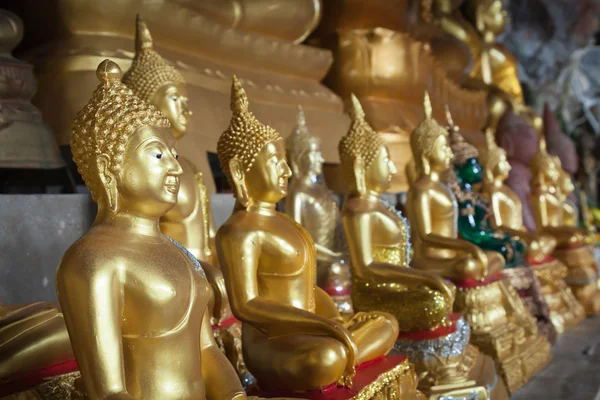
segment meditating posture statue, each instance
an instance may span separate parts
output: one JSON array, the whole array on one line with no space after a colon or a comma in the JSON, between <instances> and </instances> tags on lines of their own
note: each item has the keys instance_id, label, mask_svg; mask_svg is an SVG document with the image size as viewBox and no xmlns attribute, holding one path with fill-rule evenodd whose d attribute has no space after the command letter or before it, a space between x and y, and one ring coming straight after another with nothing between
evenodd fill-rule
<instances>
[{"instance_id":1,"label":"meditating posture statue","mask_svg":"<svg viewBox=\"0 0 600 400\"><path fill-rule=\"evenodd\" d=\"M184 247L160 232L158 220L176 204L183 170L177 160L176 144L167 118L153 106L136 96L121 81L121 69L114 63L106 59L98 66L97 74L100 84L74 122L71 145L75 163L99 208L92 229L67 250L57 270L57 292L85 390L89 398L132 399L165 399L244 398L245 394L235 371L214 341L207 306L211 290L198 261Z\"/></svg>"},{"instance_id":2,"label":"meditating posture statue","mask_svg":"<svg viewBox=\"0 0 600 400\"><path fill-rule=\"evenodd\" d=\"M600 312L600 293L598 289L598 275L593 250L589 244L589 233L583 229L568 224L568 217L565 222L565 206L561 188L561 171L560 166L554 158L547 152L545 139L540 137L540 150L531 163L532 181L532 193L531 200L538 233L548 233L557 239L557 247L553 254L568 267L566 281L573 291L575 295L584 307L588 315L593 315Z\"/></svg>"},{"instance_id":3,"label":"meditating posture statue","mask_svg":"<svg viewBox=\"0 0 600 400\"><path fill-rule=\"evenodd\" d=\"M477 393L477 398L488 399L497 379L493 361L488 357L479 355L479 351L469 344L469 326L460 315L451 314L454 297L454 285L434 273L410 268L410 227L407 220L397 211L382 199L382 195L389 187L396 168L382 139L365 120L365 114L357 98L352 94L349 110L352 122L347 134L339 141L339 152L342 171L348 189L342 210L342 219L350 250L353 282L352 295L356 311L384 310L392 314L398 319L401 333L396 344L396 351L407 353L422 377L418 387L433 399ZM504 393L506 389L500 384L495 394ZM448 346L455 346L451 355L447 350Z\"/></svg>"},{"instance_id":4,"label":"meditating posture statue","mask_svg":"<svg viewBox=\"0 0 600 400\"><path fill-rule=\"evenodd\" d=\"M304 112L299 105L296 127L285 143L288 162L292 170L293 174L289 187L289 193L285 199L284 206L285 212L306 229L314 240L317 258L317 284L327 292L333 299L342 315L350 316L353 312L350 294L351 286L350 270L347 258L344 254L345 242L341 228L341 223L338 206L334 199L333 195L323 180L322 173L323 158L321 154L320 140L309 133Z\"/></svg>"},{"instance_id":5,"label":"meditating posture statue","mask_svg":"<svg viewBox=\"0 0 600 400\"><path fill-rule=\"evenodd\" d=\"M473 186L483 184L483 169L480 163L478 150L472 145L465 141L458 127L454 125L450 115L448 115L450 144L454 157L453 162L454 166L448 175L447 181L457 200L459 210L458 229L461 237L475 244L485 250L500 252L505 260L505 268L521 267L524 263L525 245L518 236L513 236L505 231L499 230L492 227L490 215L491 210L488 202Z\"/></svg>"},{"instance_id":6,"label":"meditating posture statue","mask_svg":"<svg viewBox=\"0 0 600 400\"><path fill-rule=\"evenodd\" d=\"M239 81L234 77L232 87L231 109L233 113L229 128L219 138L217 148L220 164L235 192L236 203L233 214L219 229L216 236L216 245L234 315L242 322L244 360L249 370L256 378L260 390L271 394L279 390L302 392L322 389L337 382L350 385L358 364L376 360L389 353L398 334L398 324L393 316L386 313L359 313L345 323L331 298L316 285L316 250L310 234L290 217L276 211L276 203L287 195L287 182L292 173L286 161L282 138L274 129L260 123L248 109L248 99ZM399 366L387 372L393 374L388 381L392 384L411 372ZM379 380L379 390L385 390Z\"/></svg>"},{"instance_id":7,"label":"meditating posture statue","mask_svg":"<svg viewBox=\"0 0 600 400\"><path fill-rule=\"evenodd\" d=\"M485 353L493 357L510 393L512 393L548 362L550 355L550 346L547 340L539 335L535 320L522 304L514 290L503 283L500 273L506 263L501 254L493 251L485 251L475 244L459 237L458 226L458 205L452 191L440 181L440 175L448 171L453 156L449 144L449 133L431 117L431 105L426 94L425 101L425 118L411 134L411 147L415 164L416 180L412 182L407 199L407 211L411 222L414 253L412 264L415 268L435 272L453 281L457 287L454 309L464 315L473 329L472 341Z\"/></svg>"},{"instance_id":8,"label":"meditating posture statue","mask_svg":"<svg viewBox=\"0 0 600 400\"><path fill-rule=\"evenodd\" d=\"M505 151L497 145L492 132L486 130L487 149L482 156L484 175L484 181L483 192L490 204L492 213L491 222L494 227L524 240L527 244L526 259L540 281L545 302L549 308L550 318L557 332L561 333L580 322L585 316L584 310L563 280L567 273L566 267L559 261L553 258L552 254L556 247L556 239L548 234L526 231L523 220L523 209L521 201L517 194L503 182L507 179L511 168ZM517 276L510 281L515 286L523 280L521 276ZM533 314L538 316L543 310L539 309Z\"/></svg>"},{"instance_id":9,"label":"meditating posture statue","mask_svg":"<svg viewBox=\"0 0 600 400\"><path fill-rule=\"evenodd\" d=\"M178 158L183 171L177 203L160 219L160 231L181 244L197 259L201 262L212 290L209 305L211 320L217 340L246 383L250 383L252 379L246 371L240 349L241 343L239 322L234 322L226 292L222 273L218 267L218 262L214 249L215 228L210 207L210 197L204 184L202 173L198 171L192 162L184 158ZM158 108L169 120L173 134L177 140L187 133L189 119L192 114L189 107L185 82L180 72L166 61L154 50L153 39L142 17L138 14L136 22L135 56L131 68L123 75L123 83L131 89L136 96Z\"/></svg>"}]
</instances>

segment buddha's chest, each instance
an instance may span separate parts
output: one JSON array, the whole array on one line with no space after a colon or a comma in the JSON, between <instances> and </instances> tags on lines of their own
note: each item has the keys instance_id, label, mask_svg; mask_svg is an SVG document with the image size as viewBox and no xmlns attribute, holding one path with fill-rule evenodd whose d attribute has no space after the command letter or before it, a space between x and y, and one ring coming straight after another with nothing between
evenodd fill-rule
<instances>
[{"instance_id":1,"label":"buddha's chest","mask_svg":"<svg viewBox=\"0 0 600 400\"><path fill-rule=\"evenodd\" d=\"M195 272L192 262L177 247L170 243L162 245L140 246L135 251L136 264L132 265L123 265L123 308L122 327L124 334L155 336L167 333L182 323L190 319L198 319L198 323L209 297L208 283L201 273Z\"/></svg>"},{"instance_id":2,"label":"buddha's chest","mask_svg":"<svg viewBox=\"0 0 600 400\"><path fill-rule=\"evenodd\" d=\"M259 265L258 274L265 277L295 277L310 276L311 272L310 269L314 265L315 253L314 244L308 232L292 220L286 216L278 215L279 216L270 218L261 224L260 241L260 254L258 262Z\"/></svg>"},{"instance_id":3,"label":"buddha's chest","mask_svg":"<svg viewBox=\"0 0 600 400\"><path fill-rule=\"evenodd\" d=\"M428 195L431 219L434 225L437 223L444 224L449 222L453 223L457 216L458 205L455 197L449 189L445 185L437 184L428 191Z\"/></svg>"},{"instance_id":4,"label":"buddha's chest","mask_svg":"<svg viewBox=\"0 0 600 400\"><path fill-rule=\"evenodd\" d=\"M372 240L374 244L385 245L396 245L402 242L405 238L406 232L401 220L398 215L395 214L384 206L379 204L375 212L371 214L371 228Z\"/></svg>"}]
</instances>

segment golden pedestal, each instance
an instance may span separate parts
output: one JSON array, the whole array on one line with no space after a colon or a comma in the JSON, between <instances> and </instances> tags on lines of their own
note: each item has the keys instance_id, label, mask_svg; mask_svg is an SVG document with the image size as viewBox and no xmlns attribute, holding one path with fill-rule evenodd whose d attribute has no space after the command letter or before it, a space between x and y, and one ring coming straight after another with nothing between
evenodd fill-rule
<instances>
[{"instance_id":1,"label":"golden pedestal","mask_svg":"<svg viewBox=\"0 0 600 400\"><path fill-rule=\"evenodd\" d=\"M594 257L593 251L588 245L571 249L557 249L553 255L567 266L566 282L579 302L583 305L586 315L591 316L600 313L600 293L597 266Z\"/></svg>"},{"instance_id":2,"label":"golden pedestal","mask_svg":"<svg viewBox=\"0 0 600 400\"><path fill-rule=\"evenodd\" d=\"M454 307L456 312L462 313L470 324L472 330L471 343L479 347L482 352L490 356L496 361L498 370L505 382L510 395L521 387L551 360L550 344L546 338L538 334L536 322L523 305L514 289L505 284L502 280L496 280L489 283L473 287L458 287Z\"/></svg>"},{"instance_id":3,"label":"golden pedestal","mask_svg":"<svg viewBox=\"0 0 600 400\"><path fill-rule=\"evenodd\" d=\"M553 260L532 267L540 282L544 299L549 308L550 318L558 334L560 334L581 322L585 317L585 310L573 294L570 287L564 282L567 275L567 268L564 264L557 260Z\"/></svg>"}]
</instances>

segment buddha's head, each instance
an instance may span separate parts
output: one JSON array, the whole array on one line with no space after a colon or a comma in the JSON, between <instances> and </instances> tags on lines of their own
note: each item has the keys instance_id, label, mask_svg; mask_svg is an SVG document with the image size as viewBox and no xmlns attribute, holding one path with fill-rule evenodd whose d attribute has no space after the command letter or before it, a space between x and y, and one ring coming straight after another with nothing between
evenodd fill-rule
<instances>
[{"instance_id":1,"label":"buddha's head","mask_svg":"<svg viewBox=\"0 0 600 400\"><path fill-rule=\"evenodd\" d=\"M410 139L410 144L416 168L417 175L430 175L431 172L442 173L446 171L450 168L453 155L449 145L449 139L448 132L432 118L432 109L429 95L425 91L424 102L424 106L425 118L415 129L411 134Z\"/></svg>"},{"instance_id":2,"label":"buddha's head","mask_svg":"<svg viewBox=\"0 0 600 400\"><path fill-rule=\"evenodd\" d=\"M259 122L248 109L248 100L245 92L235 75L232 84L231 103L232 119L228 128L219 138L217 146L217 152L221 166L230 184L235 190L235 196L240 203L245 206L261 203L275 204L287 195L288 179L293 175L286 161L286 155L283 141L279 133L272 128Z\"/></svg>"},{"instance_id":3,"label":"buddha's head","mask_svg":"<svg viewBox=\"0 0 600 400\"><path fill-rule=\"evenodd\" d=\"M385 145L382 137L376 133L365 120L365 114L358 99L352 94L350 99L349 112L351 120L351 125L347 134L341 138L338 148L342 172L349 189L360 194L369 192L384 193L390 188L392 177L398 172L391 158L389 151Z\"/></svg>"},{"instance_id":4,"label":"buddha's head","mask_svg":"<svg viewBox=\"0 0 600 400\"><path fill-rule=\"evenodd\" d=\"M535 183L540 184L552 185L556 187L558 186L558 182L560 178L560 171L552 157L547 151L545 139L542 136L539 141L539 151L533 158L530 165L530 169Z\"/></svg>"},{"instance_id":5,"label":"buddha's head","mask_svg":"<svg viewBox=\"0 0 600 400\"><path fill-rule=\"evenodd\" d=\"M192 114L189 108L185 82L180 72L168 63L154 50L152 37L143 19L138 14L136 24L136 53L130 69L124 75L123 82L140 98L158 108L170 121L172 131L176 138L183 136L187 131L189 118Z\"/></svg>"},{"instance_id":6,"label":"buddha's head","mask_svg":"<svg viewBox=\"0 0 600 400\"><path fill-rule=\"evenodd\" d=\"M491 33L495 36L502 34L509 19L502 0L470 0L467 2L466 13L471 21L476 27L479 32L487 32Z\"/></svg>"},{"instance_id":7,"label":"buddha's head","mask_svg":"<svg viewBox=\"0 0 600 400\"><path fill-rule=\"evenodd\" d=\"M492 129L488 129L486 132L487 151L481 156L482 160L484 172L485 180L490 183L496 181L503 182L508 178L511 168L511 166L507 159L506 152L501 147L497 146Z\"/></svg>"},{"instance_id":8,"label":"buddha's head","mask_svg":"<svg viewBox=\"0 0 600 400\"><path fill-rule=\"evenodd\" d=\"M433 0L432 6L436 12L444 14L451 14L453 10L457 9L465 0Z\"/></svg>"},{"instance_id":9,"label":"buddha's head","mask_svg":"<svg viewBox=\"0 0 600 400\"><path fill-rule=\"evenodd\" d=\"M447 108L447 116L449 125L447 127L450 138L450 146L454 156L454 169L458 178L462 185L474 185L482 182L483 169L479 160L479 153L476 147L466 142L458 126L454 125Z\"/></svg>"},{"instance_id":10,"label":"buddha's head","mask_svg":"<svg viewBox=\"0 0 600 400\"><path fill-rule=\"evenodd\" d=\"M286 140L286 146L287 158L294 175L298 178L310 175L316 176L321 174L324 160L321 153L320 142L318 138L310 134L307 128L305 115L301 106L298 106L297 123L296 127L290 136Z\"/></svg>"},{"instance_id":11,"label":"buddha's head","mask_svg":"<svg viewBox=\"0 0 600 400\"><path fill-rule=\"evenodd\" d=\"M99 65L96 73L100 83L86 106L77 115L72 127L71 146L74 160L83 179L99 207L99 214L106 212L131 214L138 217L159 218L176 204L179 187L179 176L183 173L177 159L175 138L171 132L168 119L155 107L145 102L134 94L128 87L121 83L121 70L117 64L109 60L105 60Z\"/></svg>"}]
</instances>

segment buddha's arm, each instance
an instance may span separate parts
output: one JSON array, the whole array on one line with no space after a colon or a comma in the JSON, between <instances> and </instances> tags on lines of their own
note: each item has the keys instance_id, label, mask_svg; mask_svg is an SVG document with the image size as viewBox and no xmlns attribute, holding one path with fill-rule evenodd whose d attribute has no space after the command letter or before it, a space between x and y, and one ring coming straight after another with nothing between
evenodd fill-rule
<instances>
[{"instance_id":1,"label":"buddha's arm","mask_svg":"<svg viewBox=\"0 0 600 400\"><path fill-rule=\"evenodd\" d=\"M230 299L230 305L236 317L258 329L268 337L274 337L291 334L302 335L319 335L331 337L341 342L348 348L352 348L353 343L351 334L338 323L307 311L266 298L259 294L257 276L260 254L260 237L254 234L240 235L233 232L223 235L218 231L217 236L217 249ZM285 286L279 290L288 290ZM299 298L305 294L298 293Z\"/></svg>"},{"instance_id":2,"label":"buddha's arm","mask_svg":"<svg viewBox=\"0 0 600 400\"><path fill-rule=\"evenodd\" d=\"M534 195L536 195L536 199L532 203L536 225L538 230L542 230L543 228L547 228L549 225L548 211L545 196L542 194L536 194L534 191Z\"/></svg>"},{"instance_id":3,"label":"buddha's arm","mask_svg":"<svg viewBox=\"0 0 600 400\"><path fill-rule=\"evenodd\" d=\"M57 292L73 349L83 380L87 394L91 399L133 399L126 391L122 345L122 334L120 324L123 302L122 283L120 273L106 260L98 260L91 265L84 260L82 255L65 255L57 271Z\"/></svg>"},{"instance_id":4,"label":"buddha's arm","mask_svg":"<svg viewBox=\"0 0 600 400\"><path fill-rule=\"evenodd\" d=\"M318 260L327 260L332 262L342 257L342 253L338 253L331 250L319 244L315 243L315 248ZM301 193L295 193L293 200L293 219L302 226L303 224L302 212L303 206L303 197Z\"/></svg>"},{"instance_id":5,"label":"buddha's arm","mask_svg":"<svg viewBox=\"0 0 600 400\"><path fill-rule=\"evenodd\" d=\"M343 318L335 304L331 298L324 290L319 287L315 287L315 292L316 314L328 319L330 319L343 324Z\"/></svg>"},{"instance_id":6,"label":"buddha's arm","mask_svg":"<svg viewBox=\"0 0 600 400\"><path fill-rule=\"evenodd\" d=\"M435 274L402 266L384 263L379 263L374 261L372 250L373 245L372 240L372 225L371 216L367 214L359 215L343 215L343 223L351 255L353 272L357 277L368 280L388 282L394 282L406 287L416 287L422 285L426 285L441 292L449 298L447 299L453 300L453 294L451 289L447 286L442 278Z\"/></svg>"},{"instance_id":7,"label":"buddha's arm","mask_svg":"<svg viewBox=\"0 0 600 400\"><path fill-rule=\"evenodd\" d=\"M229 304L228 297L222 272L220 269L210 264L204 262L200 262L213 292L213 304L209 304L209 310L212 310L212 316L217 323L222 322L223 318L229 317Z\"/></svg>"},{"instance_id":8,"label":"buddha's arm","mask_svg":"<svg viewBox=\"0 0 600 400\"><path fill-rule=\"evenodd\" d=\"M430 211L431 207L429 196L425 193L418 191L414 192L414 208L415 210L413 214L415 219L414 223L416 228L416 233L425 246L443 248L463 252L470 254L478 260L484 265L487 265L487 257L483 251L477 246L465 240L457 238L444 236L434 232L432 226L432 216Z\"/></svg>"},{"instance_id":9,"label":"buddha's arm","mask_svg":"<svg viewBox=\"0 0 600 400\"><path fill-rule=\"evenodd\" d=\"M202 374L205 383L207 398L213 400L246 399L246 394L241 385L238 375L229 361L218 347L215 342L208 315L208 308L204 313L201 330L200 341L201 352Z\"/></svg>"}]
</instances>

